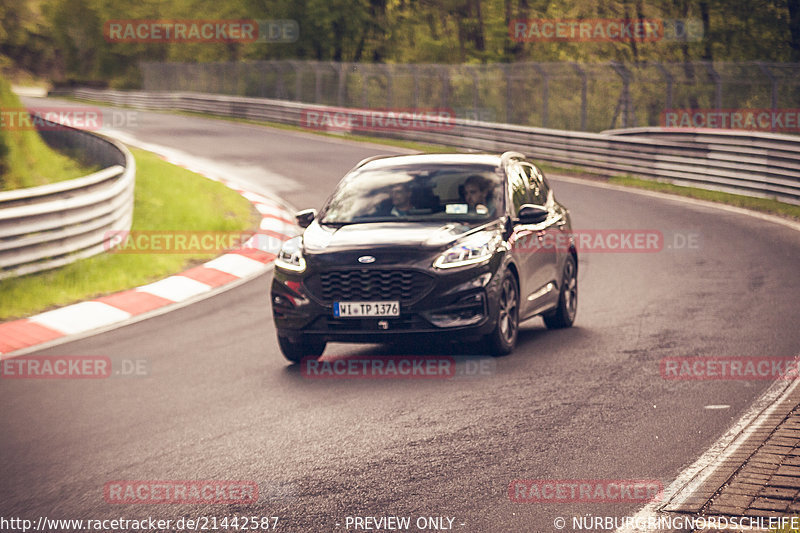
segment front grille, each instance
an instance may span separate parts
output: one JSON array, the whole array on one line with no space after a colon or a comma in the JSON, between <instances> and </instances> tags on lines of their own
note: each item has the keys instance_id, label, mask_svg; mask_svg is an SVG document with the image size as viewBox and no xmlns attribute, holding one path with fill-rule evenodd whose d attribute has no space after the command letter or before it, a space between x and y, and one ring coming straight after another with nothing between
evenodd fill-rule
<instances>
[{"instance_id":1,"label":"front grille","mask_svg":"<svg viewBox=\"0 0 800 533\"><path fill-rule=\"evenodd\" d=\"M431 288L433 284L433 279L424 273L411 270L354 269L350 270L336 270L321 273L312 277L306 284L311 293L327 304L336 301L366 301L397 300L404 304L409 304L422 298Z\"/></svg>"}]
</instances>

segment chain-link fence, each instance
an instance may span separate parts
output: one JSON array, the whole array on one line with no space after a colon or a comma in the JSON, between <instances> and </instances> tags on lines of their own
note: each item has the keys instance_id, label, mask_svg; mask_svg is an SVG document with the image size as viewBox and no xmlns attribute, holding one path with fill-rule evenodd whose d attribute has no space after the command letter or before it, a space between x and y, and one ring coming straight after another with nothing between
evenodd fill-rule
<instances>
[{"instance_id":1,"label":"chain-link fence","mask_svg":"<svg viewBox=\"0 0 800 533\"><path fill-rule=\"evenodd\" d=\"M623 64L619 63L523 63L467 65L337 63L287 60L207 63L142 63L145 91L187 91L270 98L317 104L363 108L450 108L460 118L581 131L600 131L612 128L661 125L664 110L674 109L795 109L800 107L800 64L752 62L738 63L714 63L708 62Z\"/></svg>"}]
</instances>

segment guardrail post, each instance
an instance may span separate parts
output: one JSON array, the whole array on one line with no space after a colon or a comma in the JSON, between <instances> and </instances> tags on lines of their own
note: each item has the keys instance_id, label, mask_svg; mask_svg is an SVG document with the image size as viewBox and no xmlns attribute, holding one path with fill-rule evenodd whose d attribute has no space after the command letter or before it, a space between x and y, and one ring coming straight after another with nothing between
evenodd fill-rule
<instances>
[{"instance_id":1,"label":"guardrail post","mask_svg":"<svg viewBox=\"0 0 800 533\"><path fill-rule=\"evenodd\" d=\"M772 111L777 109L778 92L778 84L777 79L768 67L762 62L756 62L762 73L770 79L771 85L771 107Z\"/></svg>"},{"instance_id":2,"label":"guardrail post","mask_svg":"<svg viewBox=\"0 0 800 533\"><path fill-rule=\"evenodd\" d=\"M386 85L387 101L387 108L393 107L393 80L392 73L388 65L380 65L381 70L383 71L387 86Z\"/></svg>"},{"instance_id":3,"label":"guardrail post","mask_svg":"<svg viewBox=\"0 0 800 533\"><path fill-rule=\"evenodd\" d=\"M413 107L418 109L419 105L419 74L417 65L413 64L415 65L411 65L411 69L413 82Z\"/></svg>"},{"instance_id":4,"label":"guardrail post","mask_svg":"<svg viewBox=\"0 0 800 533\"><path fill-rule=\"evenodd\" d=\"M349 64L337 63L337 101L337 105L341 107L344 106L344 96L345 90L346 76Z\"/></svg>"},{"instance_id":5,"label":"guardrail post","mask_svg":"<svg viewBox=\"0 0 800 533\"><path fill-rule=\"evenodd\" d=\"M540 65L534 63L533 66L543 79L542 125L542 127L548 127L549 117L549 78L546 72L542 69Z\"/></svg>"},{"instance_id":6,"label":"guardrail post","mask_svg":"<svg viewBox=\"0 0 800 533\"><path fill-rule=\"evenodd\" d=\"M660 63L655 63L656 66L664 76L667 88L666 93L665 109L668 110L672 109L674 76Z\"/></svg>"},{"instance_id":7,"label":"guardrail post","mask_svg":"<svg viewBox=\"0 0 800 533\"><path fill-rule=\"evenodd\" d=\"M711 62L704 62L704 66L705 66L710 77L715 85L715 109L720 110L722 107L722 87L721 78L717 72L715 71Z\"/></svg>"},{"instance_id":8,"label":"guardrail post","mask_svg":"<svg viewBox=\"0 0 800 533\"><path fill-rule=\"evenodd\" d=\"M284 65L280 63L269 63L270 69L274 72L276 76L276 80L274 86L273 98L280 99L285 96L284 71Z\"/></svg>"},{"instance_id":9,"label":"guardrail post","mask_svg":"<svg viewBox=\"0 0 800 533\"><path fill-rule=\"evenodd\" d=\"M478 109L480 100L479 95L479 90L480 84L478 74L474 66L467 66L468 71L472 77L473 83L473 114L476 118L481 116Z\"/></svg>"},{"instance_id":10,"label":"guardrail post","mask_svg":"<svg viewBox=\"0 0 800 533\"><path fill-rule=\"evenodd\" d=\"M587 73L579 67L578 63L573 62L572 65L581 78L581 118L580 127L581 131L586 131L587 127L587 103L588 81Z\"/></svg>"},{"instance_id":11,"label":"guardrail post","mask_svg":"<svg viewBox=\"0 0 800 533\"><path fill-rule=\"evenodd\" d=\"M442 85L441 98L442 96L441 105L442 108L447 108L449 104L450 82L450 76L449 67L446 65L440 66L441 74Z\"/></svg>"},{"instance_id":12,"label":"guardrail post","mask_svg":"<svg viewBox=\"0 0 800 533\"><path fill-rule=\"evenodd\" d=\"M615 71L621 78L623 85L622 91L620 97L620 101L622 109L622 127L627 128L632 122L630 119L633 113L633 108L631 100L629 87L631 75L630 71L621 64L617 62L611 62L610 64Z\"/></svg>"},{"instance_id":13,"label":"guardrail post","mask_svg":"<svg viewBox=\"0 0 800 533\"><path fill-rule=\"evenodd\" d=\"M319 64L315 62L313 66L315 77L315 103L322 104L322 85L321 87L322 79L322 72Z\"/></svg>"},{"instance_id":14,"label":"guardrail post","mask_svg":"<svg viewBox=\"0 0 800 533\"><path fill-rule=\"evenodd\" d=\"M513 123L512 118L513 113L512 104L513 82L512 69L512 65L503 65L502 69L505 77L506 85L505 112L505 119L506 123Z\"/></svg>"},{"instance_id":15,"label":"guardrail post","mask_svg":"<svg viewBox=\"0 0 800 533\"><path fill-rule=\"evenodd\" d=\"M362 73L361 80L362 78L362 108L368 108L368 91L369 79L370 75L367 71L366 65L361 65L360 69Z\"/></svg>"},{"instance_id":16,"label":"guardrail post","mask_svg":"<svg viewBox=\"0 0 800 533\"><path fill-rule=\"evenodd\" d=\"M294 100L298 102L302 101L302 68L300 62L293 60L289 60L288 63L293 69L295 73L295 89Z\"/></svg>"}]
</instances>

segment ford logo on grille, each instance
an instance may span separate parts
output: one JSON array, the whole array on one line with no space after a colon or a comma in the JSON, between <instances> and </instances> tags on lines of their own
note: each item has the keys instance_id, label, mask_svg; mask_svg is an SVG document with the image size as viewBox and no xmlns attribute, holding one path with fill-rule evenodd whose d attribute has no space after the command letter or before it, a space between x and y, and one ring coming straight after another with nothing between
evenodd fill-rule
<instances>
[{"instance_id":1,"label":"ford logo on grille","mask_svg":"<svg viewBox=\"0 0 800 533\"><path fill-rule=\"evenodd\" d=\"M358 258L358 262L360 263L364 263L366 264L375 262L376 258L374 256L366 255L367 256L362 256Z\"/></svg>"}]
</instances>

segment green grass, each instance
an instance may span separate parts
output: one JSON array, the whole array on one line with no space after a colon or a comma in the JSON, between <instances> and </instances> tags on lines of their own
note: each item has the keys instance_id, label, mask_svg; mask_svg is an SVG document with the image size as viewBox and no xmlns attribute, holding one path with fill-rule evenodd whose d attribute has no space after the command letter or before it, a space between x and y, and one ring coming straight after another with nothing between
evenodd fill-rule
<instances>
[{"instance_id":1,"label":"green grass","mask_svg":"<svg viewBox=\"0 0 800 533\"><path fill-rule=\"evenodd\" d=\"M776 528L769 530L778 533L800 533L800 529L791 527L792 524L796 525L800 520L798 517L788 517L789 523L786 527L782 528ZM764 521L768 523L768 519Z\"/></svg>"},{"instance_id":2,"label":"green grass","mask_svg":"<svg viewBox=\"0 0 800 533\"><path fill-rule=\"evenodd\" d=\"M85 166L66 155L59 153L47 146L35 130L13 125L18 123L20 113L24 108L19 99L11 90L10 84L0 76L0 109L4 112L3 125L0 129L0 190L10 190L35 186L76 178L100 169Z\"/></svg>"},{"instance_id":3,"label":"green grass","mask_svg":"<svg viewBox=\"0 0 800 533\"><path fill-rule=\"evenodd\" d=\"M260 218L245 198L223 185L166 162L150 152L134 150L137 172L132 230L149 230L244 231L256 228ZM124 254L105 253L81 260L58 269L0 281L0 321L26 316L52 308L131 288L156 280L212 258L215 254Z\"/></svg>"},{"instance_id":4,"label":"green grass","mask_svg":"<svg viewBox=\"0 0 800 533\"><path fill-rule=\"evenodd\" d=\"M607 180L611 183L626 186L673 194L736 206L757 211L779 215L790 218L800 220L800 206L781 202L772 199L758 198L734 194L691 187L680 186L667 183L641 179L628 176L616 176Z\"/></svg>"}]
</instances>

